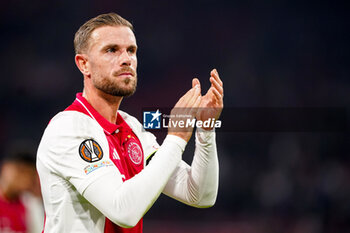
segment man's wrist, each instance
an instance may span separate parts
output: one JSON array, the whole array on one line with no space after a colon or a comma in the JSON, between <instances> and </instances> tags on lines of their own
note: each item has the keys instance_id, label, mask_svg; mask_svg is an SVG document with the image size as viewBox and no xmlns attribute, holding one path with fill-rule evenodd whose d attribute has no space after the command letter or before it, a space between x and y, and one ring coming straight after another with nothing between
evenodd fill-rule
<instances>
[{"instance_id":1,"label":"man's wrist","mask_svg":"<svg viewBox=\"0 0 350 233\"><path fill-rule=\"evenodd\" d=\"M181 137L171 133L168 133L168 134L165 139L164 142L170 142L174 143L179 146L182 150L183 151L184 151L187 144L187 141L185 140Z\"/></svg>"},{"instance_id":2,"label":"man's wrist","mask_svg":"<svg viewBox=\"0 0 350 233\"><path fill-rule=\"evenodd\" d=\"M196 131L196 138L200 143L204 144L209 142L210 140L211 142L211 138L215 137L215 128L209 129L211 130L207 130L202 128L197 128Z\"/></svg>"},{"instance_id":3,"label":"man's wrist","mask_svg":"<svg viewBox=\"0 0 350 233\"><path fill-rule=\"evenodd\" d=\"M167 133L169 134L167 135L175 136L182 139L183 140L187 143L190 139L192 135L192 131L191 133L185 132L179 132L171 131Z\"/></svg>"}]
</instances>

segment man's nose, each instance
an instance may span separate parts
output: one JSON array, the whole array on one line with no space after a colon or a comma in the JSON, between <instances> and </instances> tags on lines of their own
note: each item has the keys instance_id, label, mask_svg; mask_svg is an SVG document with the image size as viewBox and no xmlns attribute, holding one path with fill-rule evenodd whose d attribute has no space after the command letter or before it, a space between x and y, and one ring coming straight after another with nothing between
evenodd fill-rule
<instances>
[{"instance_id":1,"label":"man's nose","mask_svg":"<svg viewBox=\"0 0 350 233\"><path fill-rule=\"evenodd\" d=\"M131 58L128 52L129 51L123 51L120 56L120 64L123 66L130 66L131 64Z\"/></svg>"}]
</instances>

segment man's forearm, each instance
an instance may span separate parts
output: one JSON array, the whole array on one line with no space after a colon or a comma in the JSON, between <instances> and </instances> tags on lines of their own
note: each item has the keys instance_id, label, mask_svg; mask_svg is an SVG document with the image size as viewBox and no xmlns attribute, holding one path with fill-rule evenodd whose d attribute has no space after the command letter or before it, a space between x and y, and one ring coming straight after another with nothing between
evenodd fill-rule
<instances>
[{"instance_id":1,"label":"man's forearm","mask_svg":"<svg viewBox=\"0 0 350 233\"><path fill-rule=\"evenodd\" d=\"M171 177L164 190L164 193L174 198L189 205L202 208L211 206L215 204L218 188L218 178L219 170L215 138L215 132L211 131L197 132L196 133L196 148L194 158L191 167L183 161L179 164L177 168Z\"/></svg>"},{"instance_id":2,"label":"man's forearm","mask_svg":"<svg viewBox=\"0 0 350 233\"><path fill-rule=\"evenodd\" d=\"M109 180L100 180L90 185L83 194L85 198L113 222L123 227L131 227L137 224L146 212L153 204L159 196L171 175L180 161L186 143L184 141L179 143L179 139L174 136L168 136L163 144L147 167L137 175L121 184L116 183L113 178L113 173L108 177L104 177Z\"/></svg>"}]
</instances>

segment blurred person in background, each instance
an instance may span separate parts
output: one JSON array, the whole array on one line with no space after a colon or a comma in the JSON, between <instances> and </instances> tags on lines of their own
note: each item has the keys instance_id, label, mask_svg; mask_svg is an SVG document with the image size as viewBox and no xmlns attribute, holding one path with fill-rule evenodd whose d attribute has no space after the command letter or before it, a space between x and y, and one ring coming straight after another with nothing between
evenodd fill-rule
<instances>
[{"instance_id":1,"label":"blurred person in background","mask_svg":"<svg viewBox=\"0 0 350 233\"><path fill-rule=\"evenodd\" d=\"M28 151L15 151L17 152L7 153L3 158L0 165L0 233L40 233L43 226L43 207L41 198L39 181L35 166L35 158L34 154Z\"/></svg>"}]
</instances>

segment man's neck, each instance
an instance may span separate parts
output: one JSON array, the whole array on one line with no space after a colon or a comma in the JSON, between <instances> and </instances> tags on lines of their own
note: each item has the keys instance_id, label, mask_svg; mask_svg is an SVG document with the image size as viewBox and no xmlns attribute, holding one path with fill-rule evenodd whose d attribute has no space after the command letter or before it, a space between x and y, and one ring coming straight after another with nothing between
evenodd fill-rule
<instances>
[{"instance_id":1,"label":"man's neck","mask_svg":"<svg viewBox=\"0 0 350 233\"><path fill-rule=\"evenodd\" d=\"M101 91L96 89L94 90L89 90L88 88L84 88L83 95L83 96L95 110L111 123L115 124L117 119L117 112L122 101L123 97L109 95Z\"/></svg>"}]
</instances>

